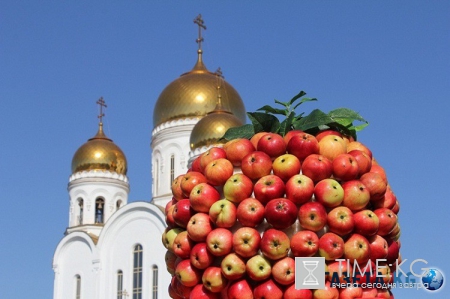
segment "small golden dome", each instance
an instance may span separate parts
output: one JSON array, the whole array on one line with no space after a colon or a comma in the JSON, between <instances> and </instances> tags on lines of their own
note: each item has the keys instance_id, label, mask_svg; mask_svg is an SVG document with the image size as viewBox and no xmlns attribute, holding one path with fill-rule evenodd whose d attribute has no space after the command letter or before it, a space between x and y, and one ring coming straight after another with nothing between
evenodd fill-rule
<instances>
[{"instance_id":1,"label":"small golden dome","mask_svg":"<svg viewBox=\"0 0 450 299\"><path fill-rule=\"evenodd\" d=\"M72 173L87 170L106 170L126 175L127 171L127 163L125 155L119 147L110 139L104 134L102 122L101 124L100 122L98 132L94 137L90 139L77 150L72 160Z\"/></svg>"},{"instance_id":2,"label":"small golden dome","mask_svg":"<svg viewBox=\"0 0 450 299\"><path fill-rule=\"evenodd\" d=\"M208 146L220 143L219 141L224 135L229 128L234 127L240 126L244 124L244 122L230 112L223 110L214 110L200 120L194 127L190 137L190 146L191 150L204 146Z\"/></svg>"},{"instance_id":3,"label":"small golden dome","mask_svg":"<svg viewBox=\"0 0 450 299\"><path fill-rule=\"evenodd\" d=\"M156 103L153 114L153 123L155 127L167 121L188 117L202 117L213 110L215 106L215 101L217 94L216 88L217 84L217 74L208 71L202 61L202 51L198 50L198 60L193 69L189 72L183 74L167 86L160 95ZM223 106L230 110L234 115L244 123L246 119L246 114L243 102L237 91L229 84L223 80L223 91L222 96Z\"/></svg>"}]
</instances>

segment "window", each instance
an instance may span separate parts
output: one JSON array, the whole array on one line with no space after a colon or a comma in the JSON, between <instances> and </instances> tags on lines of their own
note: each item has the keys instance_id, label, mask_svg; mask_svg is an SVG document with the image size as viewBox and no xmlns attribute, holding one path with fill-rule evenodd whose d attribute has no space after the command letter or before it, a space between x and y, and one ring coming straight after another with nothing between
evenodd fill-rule
<instances>
[{"instance_id":1,"label":"window","mask_svg":"<svg viewBox=\"0 0 450 299\"><path fill-rule=\"evenodd\" d=\"M97 198L96 201L96 206L95 223L103 223L104 213L104 200L100 198Z\"/></svg>"},{"instance_id":2,"label":"window","mask_svg":"<svg viewBox=\"0 0 450 299\"><path fill-rule=\"evenodd\" d=\"M82 198L78 199L79 212L78 219L78 224L81 225L83 224L83 207L84 203Z\"/></svg>"},{"instance_id":3,"label":"window","mask_svg":"<svg viewBox=\"0 0 450 299\"><path fill-rule=\"evenodd\" d=\"M120 209L121 205L122 205L122 201L120 200L119 199L116 203L116 210Z\"/></svg>"},{"instance_id":4,"label":"window","mask_svg":"<svg viewBox=\"0 0 450 299\"><path fill-rule=\"evenodd\" d=\"M81 297L81 279L80 275L76 275L75 278L76 287L75 288L75 299L80 299Z\"/></svg>"},{"instance_id":5,"label":"window","mask_svg":"<svg viewBox=\"0 0 450 299\"><path fill-rule=\"evenodd\" d=\"M152 291L152 299L157 299L158 297L158 267L155 265L154 264L152 268L153 276L153 281L152 286L153 284Z\"/></svg>"},{"instance_id":6,"label":"window","mask_svg":"<svg viewBox=\"0 0 450 299\"><path fill-rule=\"evenodd\" d=\"M175 156L172 154L170 158L170 181L168 182L173 182L175 177Z\"/></svg>"},{"instance_id":7,"label":"window","mask_svg":"<svg viewBox=\"0 0 450 299\"><path fill-rule=\"evenodd\" d=\"M133 299L142 299L142 256L143 250L142 246L139 244L135 246L133 254Z\"/></svg>"},{"instance_id":8,"label":"window","mask_svg":"<svg viewBox=\"0 0 450 299\"><path fill-rule=\"evenodd\" d=\"M123 273L120 269L117 273L117 299L123 299L124 292L123 289Z\"/></svg>"},{"instance_id":9,"label":"window","mask_svg":"<svg viewBox=\"0 0 450 299\"><path fill-rule=\"evenodd\" d=\"M158 195L159 189L159 161L157 158L156 163L156 165L154 171L154 186L155 194L153 195Z\"/></svg>"}]
</instances>

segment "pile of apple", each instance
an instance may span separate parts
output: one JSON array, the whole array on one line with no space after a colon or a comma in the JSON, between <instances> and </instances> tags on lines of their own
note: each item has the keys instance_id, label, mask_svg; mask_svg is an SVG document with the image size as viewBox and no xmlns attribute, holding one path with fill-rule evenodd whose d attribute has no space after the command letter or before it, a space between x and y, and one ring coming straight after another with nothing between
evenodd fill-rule
<instances>
[{"instance_id":1,"label":"pile of apple","mask_svg":"<svg viewBox=\"0 0 450 299\"><path fill-rule=\"evenodd\" d=\"M250 138L239 138L229 141L222 147L213 147L195 159L187 173L176 178L172 184L173 199L165 207L167 228L162 237L162 242L167 249L166 258L167 269L173 277L168 290L171 298L227 298L231 299L264 298L394 298L389 289L352 287L348 288L336 288L330 284L340 270L351 272L355 262L363 268L369 263L374 271L371 281L376 282L375 271L382 272L384 283L391 281L400 246L399 240L400 228L397 219L399 204L388 183L385 171L375 160L370 149L360 142L335 130L329 129L312 134L294 128L283 135L271 132L258 132ZM323 256L326 261L326 288L317 290L295 289L295 257L308 257ZM350 263L341 263L341 270L336 259L344 259ZM376 269L375 260L386 259L385 263L376 263L380 268ZM339 279L342 284L346 282L342 274Z\"/></svg>"}]
</instances>

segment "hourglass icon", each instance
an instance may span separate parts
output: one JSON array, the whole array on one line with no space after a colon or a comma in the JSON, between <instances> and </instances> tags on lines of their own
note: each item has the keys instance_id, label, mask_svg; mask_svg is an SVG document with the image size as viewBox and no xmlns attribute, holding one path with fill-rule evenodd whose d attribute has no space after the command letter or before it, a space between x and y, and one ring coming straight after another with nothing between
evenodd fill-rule
<instances>
[{"instance_id":1,"label":"hourglass icon","mask_svg":"<svg viewBox=\"0 0 450 299\"><path fill-rule=\"evenodd\" d=\"M303 281L303 285L319 285L319 282L317 278L313 275L313 271L318 267L319 261L313 261L315 260L309 261L304 261L306 260L302 261L304 268L307 270L309 274L305 277Z\"/></svg>"}]
</instances>

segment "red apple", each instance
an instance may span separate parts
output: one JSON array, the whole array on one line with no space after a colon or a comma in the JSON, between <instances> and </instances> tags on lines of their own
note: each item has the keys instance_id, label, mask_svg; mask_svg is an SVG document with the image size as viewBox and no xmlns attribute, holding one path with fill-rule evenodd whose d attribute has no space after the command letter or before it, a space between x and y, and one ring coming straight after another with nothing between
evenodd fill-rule
<instances>
[{"instance_id":1,"label":"red apple","mask_svg":"<svg viewBox=\"0 0 450 299\"><path fill-rule=\"evenodd\" d=\"M377 173L373 172L367 172L360 177L360 181L365 185L370 194L370 200L375 201L381 200L384 196L386 192L387 186L386 182L382 177L382 176Z\"/></svg>"},{"instance_id":2,"label":"red apple","mask_svg":"<svg viewBox=\"0 0 450 299\"><path fill-rule=\"evenodd\" d=\"M214 256L210 253L207 247L207 244L203 242L204 243L198 243L193 246L191 250L189 258L191 262L191 265L198 269L202 270L207 268L208 267L212 264L214 260Z\"/></svg>"},{"instance_id":3,"label":"red apple","mask_svg":"<svg viewBox=\"0 0 450 299\"><path fill-rule=\"evenodd\" d=\"M190 256L191 250L194 245L194 243L188 236L188 235L187 231L183 231L176 235L176 236L173 242L172 249L173 252L179 257L183 259L188 259Z\"/></svg>"},{"instance_id":4,"label":"red apple","mask_svg":"<svg viewBox=\"0 0 450 299\"><path fill-rule=\"evenodd\" d=\"M300 299L298 298L307 299L313 299L312 291L308 289L297 289L295 288L295 284L291 284L290 286L286 288L284 292L283 299Z\"/></svg>"},{"instance_id":5,"label":"red apple","mask_svg":"<svg viewBox=\"0 0 450 299\"><path fill-rule=\"evenodd\" d=\"M190 294L189 299L220 299L219 295L218 293L214 293L210 291L202 284L197 284L192 290Z\"/></svg>"},{"instance_id":6,"label":"red apple","mask_svg":"<svg viewBox=\"0 0 450 299\"><path fill-rule=\"evenodd\" d=\"M325 288L323 289L319 289L313 290L313 298L316 299L339 299L339 292L337 288L331 287L330 283L328 280L325 284ZM330 136L334 136L332 135L328 135ZM329 137L327 136L323 138Z\"/></svg>"},{"instance_id":7,"label":"red apple","mask_svg":"<svg viewBox=\"0 0 450 299\"><path fill-rule=\"evenodd\" d=\"M228 299L254 299L252 289L246 279L239 279L241 280L234 281L230 283L227 293Z\"/></svg>"},{"instance_id":8,"label":"red apple","mask_svg":"<svg viewBox=\"0 0 450 299\"><path fill-rule=\"evenodd\" d=\"M261 241L261 237L259 232L255 229L250 227L240 227L233 235L233 248L234 252L238 254L242 257L247 258L251 257L258 253Z\"/></svg>"},{"instance_id":9,"label":"red apple","mask_svg":"<svg viewBox=\"0 0 450 299\"><path fill-rule=\"evenodd\" d=\"M368 238L370 249L370 256L371 260L383 259L387 257L388 251L388 244L386 240L382 237L378 235L373 235Z\"/></svg>"},{"instance_id":10,"label":"red apple","mask_svg":"<svg viewBox=\"0 0 450 299\"><path fill-rule=\"evenodd\" d=\"M338 278L338 282L341 283L346 283L346 278L349 277L353 277L353 269L352 264L348 262L343 259L339 259L338 261L332 261L328 262L327 267L328 277L327 275L326 280L334 282L336 278Z\"/></svg>"},{"instance_id":11,"label":"red apple","mask_svg":"<svg viewBox=\"0 0 450 299\"><path fill-rule=\"evenodd\" d=\"M189 298L192 291L193 287L189 287L182 284L176 275L174 276L173 277L171 283L172 286L175 291L175 293L183 299L185 298ZM174 298L178 298L176 295Z\"/></svg>"},{"instance_id":12,"label":"red apple","mask_svg":"<svg viewBox=\"0 0 450 299\"><path fill-rule=\"evenodd\" d=\"M309 202L304 204L299 208L298 213L298 217L300 224L303 229L314 231L316 232L322 229L326 225L327 221L327 214L325 209L321 203L315 202Z\"/></svg>"},{"instance_id":13,"label":"red apple","mask_svg":"<svg viewBox=\"0 0 450 299\"><path fill-rule=\"evenodd\" d=\"M353 156L357 162L359 170L359 176L360 176L370 171L370 170L372 166L372 160L370 156L366 153L360 150L352 150L347 153Z\"/></svg>"},{"instance_id":14,"label":"red apple","mask_svg":"<svg viewBox=\"0 0 450 299\"><path fill-rule=\"evenodd\" d=\"M297 135L303 135L304 132L301 130L292 130L290 131L289 131L285 134L283 138L286 145L288 144L291 138Z\"/></svg>"},{"instance_id":15,"label":"red apple","mask_svg":"<svg viewBox=\"0 0 450 299\"><path fill-rule=\"evenodd\" d=\"M180 183L180 187L183 193L184 198L188 198L193 188L198 184L202 183L206 183L207 181L206 177L203 174L199 172L192 171L187 173L183 176L183 177Z\"/></svg>"},{"instance_id":16,"label":"red apple","mask_svg":"<svg viewBox=\"0 0 450 299\"><path fill-rule=\"evenodd\" d=\"M344 139L341 137L334 135L329 135L322 138L319 143L319 149L320 147L319 153L327 158L331 161L332 161L339 155L345 153L347 153L347 145Z\"/></svg>"},{"instance_id":17,"label":"red apple","mask_svg":"<svg viewBox=\"0 0 450 299\"><path fill-rule=\"evenodd\" d=\"M226 154L226 158L235 166L240 166L241 164L242 159L247 155L255 151L255 147L253 145L250 141L250 140L243 138L239 138L227 142L223 147L224 150Z\"/></svg>"},{"instance_id":18,"label":"red apple","mask_svg":"<svg viewBox=\"0 0 450 299\"><path fill-rule=\"evenodd\" d=\"M232 246L232 242L233 236L230 230L223 228L216 228L211 231L208 235L206 241L207 247L210 252L215 256L224 256L231 252Z\"/></svg>"},{"instance_id":19,"label":"red apple","mask_svg":"<svg viewBox=\"0 0 450 299\"><path fill-rule=\"evenodd\" d=\"M200 165L202 170L204 170L209 163L215 160L222 158L226 158L226 153L224 149L222 148L217 147L213 147L208 150L200 155Z\"/></svg>"},{"instance_id":20,"label":"red apple","mask_svg":"<svg viewBox=\"0 0 450 299\"><path fill-rule=\"evenodd\" d=\"M222 199L215 202L211 207L209 211L209 216L212 222L218 227L227 228L231 228L235 224L237 217L237 208L233 203L226 199Z\"/></svg>"},{"instance_id":21,"label":"red apple","mask_svg":"<svg viewBox=\"0 0 450 299\"><path fill-rule=\"evenodd\" d=\"M272 279L269 279L257 285L254 290L253 293L255 299L282 299L283 295L283 291L280 288Z\"/></svg>"},{"instance_id":22,"label":"red apple","mask_svg":"<svg viewBox=\"0 0 450 299\"><path fill-rule=\"evenodd\" d=\"M394 228L397 222L397 216L396 214L392 212L392 210L385 208L380 208L373 211L378 217L379 221L379 225L378 234L381 236L385 236L389 234Z\"/></svg>"},{"instance_id":23,"label":"red apple","mask_svg":"<svg viewBox=\"0 0 450 299\"><path fill-rule=\"evenodd\" d=\"M367 209L354 213L354 224L355 222L354 231L356 233L361 234L365 236L371 236L376 234L378 230L379 226L379 221L378 216L372 211Z\"/></svg>"},{"instance_id":24,"label":"red apple","mask_svg":"<svg viewBox=\"0 0 450 299\"><path fill-rule=\"evenodd\" d=\"M377 289L375 288L363 288L361 298L376 298L377 294Z\"/></svg>"},{"instance_id":25,"label":"red apple","mask_svg":"<svg viewBox=\"0 0 450 299\"><path fill-rule=\"evenodd\" d=\"M221 158L212 161L208 163L204 170L204 174L206 178L208 183L214 186L220 186L224 185L227 180L232 176L234 171L234 167L230 161L225 158Z\"/></svg>"},{"instance_id":26,"label":"red apple","mask_svg":"<svg viewBox=\"0 0 450 299\"><path fill-rule=\"evenodd\" d=\"M259 200L263 205L267 204L271 199L283 197L285 192L285 185L282 179L275 175L267 175L260 178L255 184L253 189L255 198Z\"/></svg>"},{"instance_id":27,"label":"red apple","mask_svg":"<svg viewBox=\"0 0 450 299\"><path fill-rule=\"evenodd\" d=\"M344 258L350 260L351 264L354 264L355 260L359 265L366 263L370 257L370 245L367 239L363 236L359 234L352 234L347 240L344 245Z\"/></svg>"},{"instance_id":28,"label":"red apple","mask_svg":"<svg viewBox=\"0 0 450 299\"><path fill-rule=\"evenodd\" d=\"M289 141L286 148L288 153L293 155L297 157L301 162L308 156L312 154L319 154L319 143L314 136L307 133L297 135L293 136Z\"/></svg>"},{"instance_id":29,"label":"red apple","mask_svg":"<svg viewBox=\"0 0 450 299\"><path fill-rule=\"evenodd\" d=\"M288 181L291 177L297 174L299 174L301 168L301 164L299 159L295 156L290 154L284 154L274 159L272 166L274 175L275 175L281 178L284 182Z\"/></svg>"},{"instance_id":30,"label":"red apple","mask_svg":"<svg viewBox=\"0 0 450 299\"><path fill-rule=\"evenodd\" d=\"M201 280L201 274L199 270L192 266L189 259L183 259L177 266L175 272L175 274L181 284L188 287L193 287L198 284Z\"/></svg>"},{"instance_id":31,"label":"red apple","mask_svg":"<svg viewBox=\"0 0 450 299\"><path fill-rule=\"evenodd\" d=\"M392 209L395 205L397 201L397 199L394 193L390 187L389 184L383 197L379 200L373 200L371 201L375 209L380 208L385 208Z\"/></svg>"},{"instance_id":32,"label":"red apple","mask_svg":"<svg viewBox=\"0 0 450 299\"><path fill-rule=\"evenodd\" d=\"M225 277L226 278L230 280L235 280L239 279L245 275L246 271L246 264L244 260L238 255L235 253L229 253L229 254L225 256L223 260L221 262L221 268L222 272Z\"/></svg>"},{"instance_id":33,"label":"red apple","mask_svg":"<svg viewBox=\"0 0 450 299\"><path fill-rule=\"evenodd\" d=\"M271 173L272 169L272 161L270 157L266 153L259 151L254 151L244 157L241 163L241 168L242 172L252 180L256 180L262 177Z\"/></svg>"},{"instance_id":34,"label":"red apple","mask_svg":"<svg viewBox=\"0 0 450 299\"><path fill-rule=\"evenodd\" d=\"M342 202L344 198L344 191L341 185L335 179L327 178L329 179L324 179L320 181L315 185L314 190L314 194L316 201L320 203L324 206L328 208L333 208L339 206Z\"/></svg>"},{"instance_id":35,"label":"red apple","mask_svg":"<svg viewBox=\"0 0 450 299\"><path fill-rule=\"evenodd\" d=\"M201 156L197 156L199 157L195 158L190 169L189 168L188 172L193 171L199 172L203 172L203 170L201 166Z\"/></svg>"},{"instance_id":36,"label":"red apple","mask_svg":"<svg viewBox=\"0 0 450 299\"><path fill-rule=\"evenodd\" d=\"M268 133L270 132L259 132L255 134L251 137L250 141L254 147L256 149L257 149L257 145L262 136L263 136Z\"/></svg>"},{"instance_id":37,"label":"red apple","mask_svg":"<svg viewBox=\"0 0 450 299\"><path fill-rule=\"evenodd\" d=\"M350 152L354 150L357 150L361 151L365 153L372 159L372 153L370 149L366 146L360 142L356 141L351 141L353 142L349 142L347 146L347 151Z\"/></svg>"},{"instance_id":38,"label":"red apple","mask_svg":"<svg viewBox=\"0 0 450 299\"><path fill-rule=\"evenodd\" d=\"M205 241L207 236L212 230L213 229L211 223L209 214L203 213L195 213L190 219L188 223L186 228L188 235L193 241L198 242L203 242Z\"/></svg>"},{"instance_id":39,"label":"red apple","mask_svg":"<svg viewBox=\"0 0 450 299\"><path fill-rule=\"evenodd\" d=\"M278 198L270 200L266 205L264 215L267 222L277 229L284 229L294 224L297 218L297 208L295 204L291 201L287 199L283 198Z\"/></svg>"},{"instance_id":40,"label":"red apple","mask_svg":"<svg viewBox=\"0 0 450 299\"><path fill-rule=\"evenodd\" d=\"M273 159L286 153L286 145L281 135L274 133L267 133L260 138L257 145L256 150L264 152L268 155Z\"/></svg>"},{"instance_id":41,"label":"red apple","mask_svg":"<svg viewBox=\"0 0 450 299\"><path fill-rule=\"evenodd\" d=\"M271 275L271 264L269 260L261 255L256 255L252 257L246 262L246 272L247 274L250 278L251 279L255 281L261 281L266 279L270 277Z\"/></svg>"},{"instance_id":42,"label":"red apple","mask_svg":"<svg viewBox=\"0 0 450 299\"><path fill-rule=\"evenodd\" d=\"M341 181L347 181L357 179L359 175L359 167L357 162L355 158L349 154L346 153L338 155L333 161L332 164L333 177Z\"/></svg>"},{"instance_id":43,"label":"red apple","mask_svg":"<svg viewBox=\"0 0 450 299\"><path fill-rule=\"evenodd\" d=\"M173 216L173 212L175 208L175 204L172 204L167 210L165 217L165 221L169 228L170 226L171 228L177 226L177 225L174 220Z\"/></svg>"},{"instance_id":44,"label":"red apple","mask_svg":"<svg viewBox=\"0 0 450 299\"><path fill-rule=\"evenodd\" d=\"M186 228L188 223L190 219L195 213L191 208L189 199L182 199L175 204L172 212L172 216L175 223L179 226L183 228Z\"/></svg>"},{"instance_id":45,"label":"red apple","mask_svg":"<svg viewBox=\"0 0 450 299\"><path fill-rule=\"evenodd\" d=\"M324 179L330 178L332 174L332 163L329 159L322 155L316 154L312 154L305 158L302 164L302 173L312 179L316 183Z\"/></svg>"},{"instance_id":46,"label":"red apple","mask_svg":"<svg viewBox=\"0 0 450 299\"><path fill-rule=\"evenodd\" d=\"M277 260L286 257L289 251L290 247L290 240L286 233L283 232L283 231L271 228L265 231L262 236L260 244L260 248L262 253L267 257L273 260Z\"/></svg>"},{"instance_id":47,"label":"red apple","mask_svg":"<svg viewBox=\"0 0 450 299\"><path fill-rule=\"evenodd\" d=\"M330 231L335 233L341 236L344 236L352 232L354 228L354 223L353 212L348 208L343 206L339 206L330 211L327 216L327 220L328 226Z\"/></svg>"},{"instance_id":48,"label":"red apple","mask_svg":"<svg viewBox=\"0 0 450 299\"><path fill-rule=\"evenodd\" d=\"M401 258L399 257L400 243L397 241L389 240L388 243L388 252L386 258L387 262L391 264L395 264L396 260Z\"/></svg>"},{"instance_id":49,"label":"red apple","mask_svg":"<svg viewBox=\"0 0 450 299\"><path fill-rule=\"evenodd\" d=\"M374 172L379 174L386 183L387 184L388 182L386 174L384 168L377 164L372 163L372 166L370 172Z\"/></svg>"},{"instance_id":50,"label":"red apple","mask_svg":"<svg viewBox=\"0 0 450 299\"><path fill-rule=\"evenodd\" d=\"M294 234L291 239L290 244L290 248L293 255L297 257L309 257L313 256L318 252L319 246L319 239L316 233L312 231L307 230L303 230Z\"/></svg>"},{"instance_id":51,"label":"red apple","mask_svg":"<svg viewBox=\"0 0 450 299\"><path fill-rule=\"evenodd\" d=\"M314 182L307 176L302 174L298 174L291 177L286 183L285 188L286 198L292 201L294 204L299 205L303 204L311 200L314 190Z\"/></svg>"},{"instance_id":52,"label":"red apple","mask_svg":"<svg viewBox=\"0 0 450 299\"><path fill-rule=\"evenodd\" d=\"M236 173L229 178L225 183L223 187L223 191L225 198L234 203L239 203L243 200L251 196L253 192L253 184L252 180L245 175L241 173Z\"/></svg>"},{"instance_id":53,"label":"red apple","mask_svg":"<svg viewBox=\"0 0 450 299\"><path fill-rule=\"evenodd\" d=\"M175 262L178 257L171 251L169 250L167 250L165 256L165 260L167 271L172 275L176 274L175 273Z\"/></svg>"},{"instance_id":54,"label":"red apple","mask_svg":"<svg viewBox=\"0 0 450 299\"><path fill-rule=\"evenodd\" d=\"M320 256L325 257L325 260L329 261L330 260L334 260L339 258L343 256L344 252L344 242L342 238L336 234L334 233L328 232L330 233L325 233L319 240L319 252Z\"/></svg>"},{"instance_id":55,"label":"red apple","mask_svg":"<svg viewBox=\"0 0 450 299\"><path fill-rule=\"evenodd\" d=\"M370 201L370 194L365 185L359 180L353 180L345 182L341 185L344 190L344 198L342 204L348 208L353 211L358 211L364 209Z\"/></svg>"},{"instance_id":56,"label":"red apple","mask_svg":"<svg viewBox=\"0 0 450 299\"><path fill-rule=\"evenodd\" d=\"M199 212L208 213L210 208L212 204L221 198L220 193L211 185L207 183L200 183L193 188L189 196L190 203L191 207L194 211Z\"/></svg>"},{"instance_id":57,"label":"red apple","mask_svg":"<svg viewBox=\"0 0 450 299\"><path fill-rule=\"evenodd\" d=\"M167 227L164 232L162 236L162 242L165 248L173 252L173 243L175 239L176 236L180 233L184 231L184 229L180 228L173 228Z\"/></svg>"},{"instance_id":58,"label":"red apple","mask_svg":"<svg viewBox=\"0 0 450 299\"><path fill-rule=\"evenodd\" d=\"M316 138L319 142L323 137L330 135L333 135L341 137L343 137L342 134L337 131L329 129L327 130L320 131L316 136Z\"/></svg>"},{"instance_id":59,"label":"red apple","mask_svg":"<svg viewBox=\"0 0 450 299\"><path fill-rule=\"evenodd\" d=\"M211 266L204 270L202 277L202 281L205 288L214 293L218 293L222 291L226 286L228 282L228 281L224 276L221 271L221 267Z\"/></svg>"},{"instance_id":60,"label":"red apple","mask_svg":"<svg viewBox=\"0 0 450 299\"><path fill-rule=\"evenodd\" d=\"M348 286L348 287L340 289L339 292L339 299L357 299L361 298L363 293L362 290L364 290L360 287L352 286Z\"/></svg>"},{"instance_id":61,"label":"red apple","mask_svg":"<svg viewBox=\"0 0 450 299\"><path fill-rule=\"evenodd\" d=\"M181 183L184 178L184 174L176 177L173 181L171 185L171 188L173 196L177 201L182 199L185 198L185 197L181 188Z\"/></svg>"},{"instance_id":62,"label":"red apple","mask_svg":"<svg viewBox=\"0 0 450 299\"><path fill-rule=\"evenodd\" d=\"M275 262L273 266L272 267L272 276L275 281L282 285L289 285L295 282L295 261L293 258L289 257L285 257Z\"/></svg>"},{"instance_id":63,"label":"red apple","mask_svg":"<svg viewBox=\"0 0 450 299\"><path fill-rule=\"evenodd\" d=\"M255 227L261 223L264 219L264 207L257 199L253 198L248 198L240 202L237 208L237 218L242 226Z\"/></svg>"}]
</instances>

